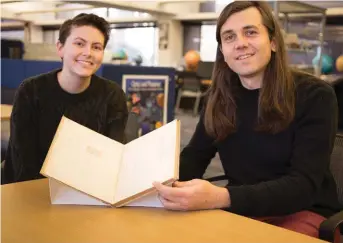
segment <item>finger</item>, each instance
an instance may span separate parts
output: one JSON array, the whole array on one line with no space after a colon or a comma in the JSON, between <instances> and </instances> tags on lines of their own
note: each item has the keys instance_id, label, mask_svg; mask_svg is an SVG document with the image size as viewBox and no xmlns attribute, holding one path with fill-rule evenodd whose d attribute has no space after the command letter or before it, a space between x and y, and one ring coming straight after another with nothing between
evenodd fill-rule
<instances>
[{"instance_id":1,"label":"finger","mask_svg":"<svg viewBox=\"0 0 343 243\"><path fill-rule=\"evenodd\" d=\"M164 198L161 196L159 196L159 198L164 207L165 208L171 210L185 210L180 203L168 200L169 199Z\"/></svg>"},{"instance_id":2,"label":"finger","mask_svg":"<svg viewBox=\"0 0 343 243\"><path fill-rule=\"evenodd\" d=\"M187 196L187 191L185 189L181 188L172 187L170 186L166 186L158 182L154 182L153 184L154 186L157 190L159 194L165 198L166 198L173 201L177 201L177 198L184 197L186 194Z\"/></svg>"},{"instance_id":3,"label":"finger","mask_svg":"<svg viewBox=\"0 0 343 243\"><path fill-rule=\"evenodd\" d=\"M193 186L195 182L195 180L191 180L189 181L178 181L174 182L173 186L176 187L180 187L178 188L184 187Z\"/></svg>"}]
</instances>

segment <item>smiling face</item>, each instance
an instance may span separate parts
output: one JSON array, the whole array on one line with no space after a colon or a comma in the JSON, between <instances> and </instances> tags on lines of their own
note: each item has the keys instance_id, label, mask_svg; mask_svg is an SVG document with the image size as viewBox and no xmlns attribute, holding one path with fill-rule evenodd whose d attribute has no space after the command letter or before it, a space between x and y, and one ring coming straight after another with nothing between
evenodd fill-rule
<instances>
[{"instance_id":1,"label":"smiling face","mask_svg":"<svg viewBox=\"0 0 343 243\"><path fill-rule=\"evenodd\" d=\"M251 7L231 15L222 26L220 30L221 50L228 66L241 77L250 77L263 73L271 58L271 52L276 50L274 41L271 41L269 37L267 28L262 24L262 17L258 9L254 7Z\"/></svg>"},{"instance_id":2,"label":"smiling face","mask_svg":"<svg viewBox=\"0 0 343 243\"><path fill-rule=\"evenodd\" d=\"M79 27L75 26L71 28L70 34L67 38L64 44L58 41L57 46L58 54L63 61L63 69L67 70L71 74L79 76L81 78L85 78L89 77L95 73L101 65L103 59L104 53L104 36L97 28L90 26L81 26Z\"/></svg>"}]
</instances>

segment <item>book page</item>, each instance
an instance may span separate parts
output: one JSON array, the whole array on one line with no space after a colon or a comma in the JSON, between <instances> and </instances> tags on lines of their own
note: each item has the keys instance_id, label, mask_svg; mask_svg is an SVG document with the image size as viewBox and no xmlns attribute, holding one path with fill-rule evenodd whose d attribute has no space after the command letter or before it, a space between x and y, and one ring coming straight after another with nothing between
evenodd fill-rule
<instances>
[{"instance_id":1,"label":"book page","mask_svg":"<svg viewBox=\"0 0 343 243\"><path fill-rule=\"evenodd\" d=\"M164 182L173 178L177 179L178 175L179 147L179 121L173 121L129 143L125 145L124 153L119 175L115 200L117 202L149 189L153 187L152 183L155 181Z\"/></svg>"},{"instance_id":2,"label":"book page","mask_svg":"<svg viewBox=\"0 0 343 243\"><path fill-rule=\"evenodd\" d=\"M46 176L53 178L69 186L105 202L112 203L114 199L116 184L115 186L118 171L122 157L124 145L102 135L67 118L63 117L54 138L42 168L41 173Z\"/></svg>"},{"instance_id":3,"label":"book page","mask_svg":"<svg viewBox=\"0 0 343 243\"><path fill-rule=\"evenodd\" d=\"M106 206L110 206L110 204L107 204L86 194L76 190L57 181L53 179L49 179L50 194L51 202L52 204L63 205L87 205Z\"/></svg>"}]
</instances>

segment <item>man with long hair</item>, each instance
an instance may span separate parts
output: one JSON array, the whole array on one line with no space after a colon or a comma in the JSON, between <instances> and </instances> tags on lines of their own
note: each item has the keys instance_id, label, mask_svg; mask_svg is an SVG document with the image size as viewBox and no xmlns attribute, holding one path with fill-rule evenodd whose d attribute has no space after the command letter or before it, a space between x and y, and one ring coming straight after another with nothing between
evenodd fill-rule
<instances>
[{"instance_id":1,"label":"man with long hair","mask_svg":"<svg viewBox=\"0 0 343 243\"><path fill-rule=\"evenodd\" d=\"M162 202L166 208L174 210L192 210L221 208L231 212L265 221L278 226L316 237L320 223L328 217L340 210L337 195L335 182L329 168L330 159L337 127L337 103L333 88L312 75L291 70L288 65L283 37L279 25L267 3L261 2L235 1L224 8L218 19L216 35L218 48L213 75L213 83L208 93L205 106L191 141L181 153L180 162L180 180L170 187L155 183ZM205 169L218 151L229 184L225 187L218 187L202 179Z\"/></svg>"}]
</instances>

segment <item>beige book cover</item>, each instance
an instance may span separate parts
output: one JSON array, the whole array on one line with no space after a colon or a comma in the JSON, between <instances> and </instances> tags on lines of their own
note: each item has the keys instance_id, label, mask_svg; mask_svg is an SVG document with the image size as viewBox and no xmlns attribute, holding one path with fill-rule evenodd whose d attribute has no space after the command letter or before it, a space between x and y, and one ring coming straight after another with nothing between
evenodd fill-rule
<instances>
[{"instance_id":1,"label":"beige book cover","mask_svg":"<svg viewBox=\"0 0 343 243\"><path fill-rule=\"evenodd\" d=\"M49 178L50 195L52 204L106 205L118 207L125 206L162 207L152 183L158 181L166 185L171 184L178 179L179 173L180 129L180 120L175 120L155 130L124 145L75 122L63 116L62 118L40 172L40 173Z\"/></svg>"}]
</instances>

